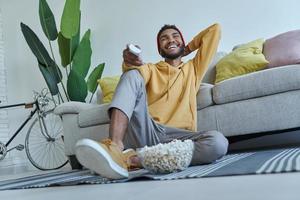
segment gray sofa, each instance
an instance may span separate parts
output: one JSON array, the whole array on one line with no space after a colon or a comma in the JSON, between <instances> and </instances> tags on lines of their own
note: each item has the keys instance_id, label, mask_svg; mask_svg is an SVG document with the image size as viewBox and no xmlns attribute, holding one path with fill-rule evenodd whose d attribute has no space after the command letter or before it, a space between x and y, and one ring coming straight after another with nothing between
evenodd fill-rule
<instances>
[{"instance_id":1,"label":"gray sofa","mask_svg":"<svg viewBox=\"0 0 300 200\"><path fill-rule=\"evenodd\" d=\"M259 136L268 133L283 132L300 128L300 65L293 65L264 70L233 78L223 81L215 85L213 83L215 76L215 64L227 53L218 52L215 57L208 70L198 93L197 98L198 130L208 131L209 130L217 130L221 132L228 138L234 138L244 136ZM55 113L61 116L63 121L65 148L66 155L70 156L72 163L74 168L77 160L74 160L74 148L76 141L82 138L89 138L99 140L108 136L108 127L109 119L107 115L108 104L99 105L76 102L69 102L60 105L55 109Z\"/></svg>"}]
</instances>

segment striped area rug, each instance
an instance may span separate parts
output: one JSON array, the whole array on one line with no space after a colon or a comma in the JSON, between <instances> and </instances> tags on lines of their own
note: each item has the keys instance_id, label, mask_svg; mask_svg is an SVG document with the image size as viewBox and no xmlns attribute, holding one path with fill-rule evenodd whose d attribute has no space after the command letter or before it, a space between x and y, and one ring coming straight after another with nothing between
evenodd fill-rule
<instances>
[{"instance_id":1,"label":"striped area rug","mask_svg":"<svg viewBox=\"0 0 300 200\"><path fill-rule=\"evenodd\" d=\"M0 181L0 190L15 189L36 188L52 186L77 185L80 184L100 184L117 183L131 181L141 178L155 180L166 180L190 178L225 176L237 175L256 174L265 174L274 173L293 172L300 171L300 148L291 148L287 149L279 149L233 154L227 155L213 163L208 165L194 166L190 167L183 171L169 174L151 174L145 170L132 171L128 179L118 180L110 180L91 173L89 170L77 170L57 172L53 172L41 175L37 175L11 180Z\"/></svg>"}]
</instances>

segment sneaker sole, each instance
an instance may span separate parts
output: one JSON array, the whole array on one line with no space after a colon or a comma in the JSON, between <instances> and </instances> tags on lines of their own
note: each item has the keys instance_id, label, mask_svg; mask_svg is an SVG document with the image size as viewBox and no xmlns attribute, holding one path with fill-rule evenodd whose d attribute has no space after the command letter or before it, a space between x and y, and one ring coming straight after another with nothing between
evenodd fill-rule
<instances>
[{"instance_id":1,"label":"sneaker sole","mask_svg":"<svg viewBox=\"0 0 300 200\"><path fill-rule=\"evenodd\" d=\"M83 140L79 140L76 144L76 150L75 150L78 161L85 167L91 170L104 177L112 179L118 179L127 178L128 176L128 171L125 169L119 166L111 157L103 147L96 142L92 140L88 139L81 139Z\"/></svg>"}]
</instances>

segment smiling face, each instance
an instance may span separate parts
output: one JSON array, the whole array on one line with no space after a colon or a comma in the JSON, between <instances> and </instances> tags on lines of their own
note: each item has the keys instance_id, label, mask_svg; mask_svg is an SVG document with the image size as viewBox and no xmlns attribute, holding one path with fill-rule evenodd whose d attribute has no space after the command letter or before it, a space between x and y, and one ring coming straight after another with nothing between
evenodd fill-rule
<instances>
[{"instance_id":1,"label":"smiling face","mask_svg":"<svg viewBox=\"0 0 300 200\"><path fill-rule=\"evenodd\" d=\"M162 57L163 57L166 59L176 59L182 56L184 51L184 43L179 32L177 30L173 29L170 28L163 31L159 36L158 40L160 49L159 50L160 53Z\"/></svg>"}]
</instances>

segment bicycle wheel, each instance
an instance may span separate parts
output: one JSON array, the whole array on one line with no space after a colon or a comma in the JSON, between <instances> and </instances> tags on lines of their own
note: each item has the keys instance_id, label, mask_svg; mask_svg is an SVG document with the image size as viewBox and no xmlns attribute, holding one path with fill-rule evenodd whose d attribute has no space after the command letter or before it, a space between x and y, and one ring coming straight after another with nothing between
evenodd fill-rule
<instances>
[{"instance_id":1,"label":"bicycle wheel","mask_svg":"<svg viewBox=\"0 0 300 200\"><path fill-rule=\"evenodd\" d=\"M56 115L51 111L48 111L42 116L38 116L31 125L27 133L25 141L25 147L27 156L31 163L37 168L41 170L47 170L58 169L62 167L68 163L68 159L65 154L64 149L63 133L62 124L60 117Z\"/></svg>"}]
</instances>

